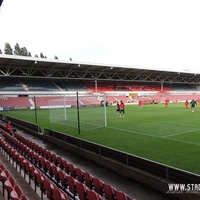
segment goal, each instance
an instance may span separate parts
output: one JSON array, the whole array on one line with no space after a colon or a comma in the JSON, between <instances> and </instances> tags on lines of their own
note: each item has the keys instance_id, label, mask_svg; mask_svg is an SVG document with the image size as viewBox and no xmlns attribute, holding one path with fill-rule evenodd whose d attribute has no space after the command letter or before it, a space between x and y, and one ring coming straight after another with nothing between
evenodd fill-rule
<instances>
[{"instance_id":1,"label":"goal","mask_svg":"<svg viewBox=\"0 0 200 200\"><path fill-rule=\"evenodd\" d=\"M64 125L76 128L78 128L80 132L80 130L90 130L105 127L107 126L106 109L106 100L104 95L78 95L78 92L76 96L67 96L67 95L59 97L49 100L50 123L52 123Z\"/></svg>"}]
</instances>

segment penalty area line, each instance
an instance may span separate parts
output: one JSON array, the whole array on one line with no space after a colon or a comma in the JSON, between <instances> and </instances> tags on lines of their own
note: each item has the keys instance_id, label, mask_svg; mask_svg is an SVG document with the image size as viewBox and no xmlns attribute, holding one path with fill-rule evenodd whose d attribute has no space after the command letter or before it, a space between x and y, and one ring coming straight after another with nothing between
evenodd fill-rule
<instances>
[{"instance_id":1,"label":"penalty area line","mask_svg":"<svg viewBox=\"0 0 200 200\"><path fill-rule=\"evenodd\" d=\"M147 134L135 131L133 131L125 129L118 128L109 126L107 128L118 130L121 131L119 130L131 133L135 133L135 134L147 136L157 138L168 140L171 140L183 143L189 144L196 145L200 146L200 145L199 143L195 143L181 140L171 138L165 137L163 135L163 137L152 135ZM189 134L189 131L188 132Z\"/></svg>"},{"instance_id":2,"label":"penalty area line","mask_svg":"<svg viewBox=\"0 0 200 200\"><path fill-rule=\"evenodd\" d=\"M113 129L126 132L138 134L138 135L142 135L151 137L160 138L160 137L154 135L150 135L145 133L134 131L126 129L119 128L115 127L107 126L107 128Z\"/></svg>"},{"instance_id":3,"label":"penalty area line","mask_svg":"<svg viewBox=\"0 0 200 200\"><path fill-rule=\"evenodd\" d=\"M186 134L196 131L200 131L200 129L195 129L193 130L181 132L174 134L163 136L160 138L167 138L180 135Z\"/></svg>"},{"instance_id":4,"label":"penalty area line","mask_svg":"<svg viewBox=\"0 0 200 200\"><path fill-rule=\"evenodd\" d=\"M176 139L170 138L162 138L164 139L171 140L184 143L189 144L200 146L200 144L198 143L190 142Z\"/></svg>"}]
</instances>

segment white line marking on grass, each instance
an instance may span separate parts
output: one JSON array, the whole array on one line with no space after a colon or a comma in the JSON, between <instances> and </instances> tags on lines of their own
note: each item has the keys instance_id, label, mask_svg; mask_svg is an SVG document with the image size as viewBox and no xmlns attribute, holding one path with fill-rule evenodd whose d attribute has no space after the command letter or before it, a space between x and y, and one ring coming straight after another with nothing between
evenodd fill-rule
<instances>
[{"instance_id":1,"label":"white line marking on grass","mask_svg":"<svg viewBox=\"0 0 200 200\"><path fill-rule=\"evenodd\" d=\"M195 143L181 140L170 138L164 138L162 139L172 140L184 143L189 144L196 145L200 146L200 144L199 143Z\"/></svg>"},{"instance_id":2,"label":"white line marking on grass","mask_svg":"<svg viewBox=\"0 0 200 200\"><path fill-rule=\"evenodd\" d=\"M182 124L172 123L164 121L160 121L148 120L143 120L142 118L142 121L152 122L155 123L159 123L157 122L165 124L177 125L181 126L194 127L200 128L200 126L192 125L186 124Z\"/></svg>"},{"instance_id":3,"label":"white line marking on grass","mask_svg":"<svg viewBox=\"0 0 200 200\"><path fill-rule=\"evenodd\" d=\"M172 140L188 144L196 145L200 146L200 144L199 143L195 143L181 140L171 138L163 137L152 135L150 135L143 133L135 131L133 131L125 129L118 128L109 126L107 128L119 130L132 133L137 133L135 134L142 135L152 137L157 138L169 140ZM182 132L181 134L183 134ZM189 134L189 131L188 132Z\"/></svg>"},{"instance_id":4,"label":"white line marking on grass","mask_svg":"<svg viewBox=\"0 0 200 200\"><path fill-rule=\"evenodd\" d=\"M126 129L119 128L115 127L108 126L107 128L113 129L126 132L134 133L139 135L143 135L151 137L160 138L159 136L151 135L144 133L130 130Z\"/></svg>"},{"instance_id":5,"label":"white line marking on grass","mask_svg":"<svg viewBox=\"0 0 200 200\"><path fill-rule=\"evenodd\" d=\"M189 133L196 131L200 131L200 129L194 129L196 130L184 131L186 132L181 132L174 134L163 136L160 137L162 138L166 138L175 136Z\"/></svg>"}]
</instances>

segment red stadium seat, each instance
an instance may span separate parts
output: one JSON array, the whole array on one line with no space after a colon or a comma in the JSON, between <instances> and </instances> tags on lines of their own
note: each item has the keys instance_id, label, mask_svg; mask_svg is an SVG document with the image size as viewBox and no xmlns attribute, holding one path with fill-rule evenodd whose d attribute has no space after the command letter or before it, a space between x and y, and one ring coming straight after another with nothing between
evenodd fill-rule
<instances>
[{"instance_id":1,"label":"red stadium seat","mask_svg":"<svg viewBox=\"0 0 200 200\"><path fill-rule=\"evenodd\" d=\"M39 165L40 169L46 170L45 169L45 158L42 156L40 156L39 159Z\"/></svg>"},{"instance_id":2,"label":"red stadium seat","mask_svg":"<svg viewBox=\"0 0 200 200\"><path fill-rule=\"evenodd\" d=\"M59 189L55 188L52 190L53 194L53 199L56 200L67 200L67 198L68 198L66 194Z\"/></svg>"},{"instance_id":3,"label":"red stadium seat","mask_svg":"<svg viewBox=\"0 0 200 200\"><path fill-rule=\"evenodd\" d=\"M51 156L49 161L53 163L55 163L53 164L57 166L57 155L55 153L51 153Z\"/></svg>"},{"instance_id":4,"label":"red stadium seat","mask_svg":"<svg viewBox=\"0 0 200 200\"><path fill-rule=\"evenodd\" d=\"M2 180L2 186L3 194L4 196L5 182L10 176L10 172L7 170L5 170L1 172L0 177L1 182Z\"/></svg>"},{"instance_id":5,"label":"red stadium seat","mask_svg":"<svg viewBox=\"0 0 200 200\"><path fill-rule=\"evenodd\" d=\"M6 169L4 165L1 163L0 164L0 170L4 171Z\"/></svg>"},{"instance_id":6,"label":"red stadium seat","mask_svg":"<svg viewBox=\"0 0 200 200\"><path fill-rule=\"evenodd\" d=\"M93 186L92 183L93 176L88 173L89 172L84 172L83 175L85 185L89 188L92 189Z\"/></svg>"},{"instance_id":7,"label":"red stadium seat","mask_svg":"<svg viewBox=\"0 0 200 200\"><path fill-rule=\"evenodd\" d=\"M45 153L45 158L50 161L51 157L51 153L52 154L49 150L46 150Z\"/></svg>"},{"instance_id":8,"label":"red stadium seat","mask_svg":"<svg viewBox=\"0 0 200 200\"><path fill-rule=\"evenodd\" d=\"M27 151L29 151L28 156L31 161L31 162L35 163L35 159L36 153L30 149Z\"/></svg>"},{"instance_id":9,"label":"red stadium seat","mask_svg":"<svg viewBox=\"0 0 200 200\"><path fill-rule=\"evenodd\" d=\"M51 174L51 170L52 164L50 161L46 160L45 159L45 163L44 170L47 175L48 172L49 176Z\"/></svg>"},{"instance_id":10,"label":"red stadium seat","mask_svg":"<svg viewBox=\"0 0 200 200\"><path fill-rule=\"evenodd\" d=\"M12 160L13 165L15 164L13 163L17 161L19 154L15 149L11 147L9 153L9 160L11 161ZM17 167L17 163L16 162L16 167Z\"/></svg>"},{"instance_id":11,"label":"red stadium seat","mask_svg":"<svg viewBox=\"0 0 200 200\"><path fill-rule=\"evenodd\" d=\"M81 168L75 167L75 177L78 181L82 183L84 179L83 175L84 173L84 172Z\"/></svg>"},{"instance_id":12,"label":"red stadium seat","mask_svg":"<svg viewBox=\"0 0 200 200\"><path fill-rule=\"evenodd\" d=\"M24 157L20 155L20 156L17 157L16 165L17 164L18 164L20 168L20 173L21 175L21 170L24 170L24 162L28 162L27 161Z\"/></svg>"},{"instance_id":13,"label":"red stadium seat","mask_svg":"<svg viewBox=\"0 0 200 200\"><path fill-rule=\"evenodd\" d=\"M68 170L69 174L73 177L75 176L75 166L73 164L69 163L68 164Z\"/></svg>"},{"instance_id":14,"label":"red stadium seat","mask_svg":"<svg viewBox=\"0 0 200 200\"><path fill-rule=\"evenodd\" d=\"M41 198L43 194L42 190L43 188L43 183L46 178L44 175L35 170L34 172L35 174L34 180L35 186L35 192L37 192L37 188L38 186L41 192Z\"/></svg>"},{"instance_id":15,"label":"red stadium seat","mask_svg":"<svg viewBox=\"0 0 200 200\"><path fill-rule=\"evenodd\" d=\"M87 194L87 199L90 200L102 200L102 197L94 191L90 190L92 191L88 191Z\"/></svg>"},{"instance_id":16,"label":"red stadium seat","mask_svg":"<svg viewBox=\"0 0 200 200\"><path fill-rule=\"evenodd\" d=\"M55 186L52 182L47 179L45 179L43 183L43 193L47 195L47 197L49 200L52 199L52 192L55 187Z\"/></svg>"},{"instance_id":17,"label":"red stadium seat","mask_svg":"<svg viewBox=\"0 0 200 200\"><path fill-rule=\"evenodd\" d=\"M41 156L44 157L43 152L43 147L42 147L38 145L37 149L37 153Z\"/></svg>"},{"instance_id":18,"label":"red stadium seat","mask_svg":"<svg viewBox=\"0 0 200 200\"><path fill-rule=\"evenodd\" d=\"M127 199L128 200L133 200L129 195L125 194Z\"/></svg>"},{"instance_id":19,"label":"red stadium seat","mask_svg":"<svg viewBox=\"0 0 200 200\"><path fill-rule=\"evenodd\" d=\"M27 196L22 195L20 198L20 200L29 200Z\"/></svg>"},{"instance_id":20,"label":"red stadium seat","mask_svg":"<svg viewBox=\"0 0 200 200\"><path fill-rule=\"evenodd\" d=\"M30 170L33 166L28 162L30 161L28 161L25 159L24 159L22 168L24 171L24 179L26 179L26 175L28 175L29 177L30 171Z\"/></svg>"},{"instance_id":21,"label":"red stadium seat","mask_svg":"<svg viewBox=\"0 0 200 200\"><path fill-rule=\"evenodd\" d=\"M21 187L19 185L15 185L14 188L14 189L16 192L19 198L21 197L23 192L22 191Z\"/></svg>"},{"instance_id":22,"label":"red stadium seat","mask_svg":"<svg viewBox=\"0 0 200 200\"><path fill-rule=\"evenodd\" d=\"M75 179L71 176L67 176L67 182L68 188L70 193L74 196L76 195L76 179Z\"/></svg>"},{"instance_id":23,"label":"red stadium seat","mask_svg":"<svg viewBox=\"0 0 200 200\"><path fill-rule=\"evenodd\" d=\"M110 185L109 184L105 184L105 182L103 185L104 195L107 200L113 200L115 197L115 193L116 189Z\"/></svg>"},{"instance_id":24,"label":"red stadium seat","mask_svg":"<svg viewBox=\"0 0 200 200\"><path fill-rule=\"evenodd\" d=\"M39 166L39 162L40 158L39 154L35 153L34 162L35 165L38 166Z\"/></svg>"},{"instance_id":25,"label":"red stadium seat","mask_svg":"<svg viewBox=\"0 0 200 200\"><path fill-rule=\"evenodd\" d=\"M29 174L29 186L31 184L31 180L33 180L34 182L35 172L36 169L33 165L29 165L29 171L30 169Z\"/></svg>"},{"instance_id":26,"label":"red stadium seat","mask_svg":"<svg viewBox=\"0 0 200 200\"><path fill-rule=\"evenodd\" d=\"M62 170L63 168L63 161L62 157L58 156L57 157L57 164Z\"/></svg>"},{"instance_id":27,"label":"red stadium seat","mask_svg":"<svg viewBox=\"0 0 200 200\"><path fill-rule=\"evenodd\" d=\"M124 193L120 191L115 191L115 194L116 200L127 200L127 198L125 194L126 193Z\"/></svg>"},{"instance_id":28,"label":"red stadium seat","mask_svg":"<svg viewBox=\"0 0 200 200\"><path fill-rule=\"evenodd\" d=\"M51 178L54 178L55 181L58 182L58 175L59 169L56 165L52 164L50 174Z\"/></svg>"},{"instance_id":29,"label":"red stadium seat","mask_svg":"<svg viewBox=\"0 0 200 200\"><path fill-rule=\"evenodd\" d=\"M82 183L78 182L76 182L76 188L78 196L80 200L85 200L87 196L88 191L90 190L87 186Z\"/></svg>"},{"instance_id":30,"label":"red stadium seat","mask_svg":"<svg viewBox=\"0 0 200 200\"><path fill-rule=\"evenodd\" d=\"M67 176L70 176L66 174L67 173L62 170L59 170L58 175L58 179L62 186L62 187L66 188L67 186Z\"/></svg>"},{"instance_id":31,"label":"red stadium seat","mask_svg":"<svg viewBox=\"0 0 200 200\"><path fill-rule=\"evenodd\" d=\"M13 200L20 200L21 196L18 196L17 192L14 190L12 190L10 195L10 199Z\"/></svg>"},{"instance_id":32,"label":"red stadium seat","mask_svg":"<svg viewBox=\"0 0 200 200\"><path fill-rule=\"evenodd\" d=\"M103 186L104 182L97 178L93 177L92 181L93 183L95 192L96 192L102 196L103 194Z\"/></svg>"},{"instance_id":33,"label":"red stadium seat","mask_svg":"<svg viewBox=\"0 0 200 200\"><path fill-rule=\"evenodd\" d=\"M8 196L8 200L10 197L11 191L14 190L14 186L16 185L16 181L11 175L5 182L5 188L7 192Z\"/></svg>"},{"instance_id":34,"label":"red stadium seat","mask_svg":"<svg viewBox=\"0 0 200 200\"><path fill-rule=\"evenodd\" d=\"M9 159L10 161L10 152L12 148L9 144L7 144L4 146L4 150L6 154L4 155L8 155L7 156Z\"/></svg>"},{"instance_id":35,"label":"red stadium seat","mask_svg":"<svg viewBox=\"0 0 200 200\"><path fill-rule=\"evenodd\" d=\"M68 164L66 160L63 160L63 164L62 162L63 166L63 168L66 173L68 173Z\"/></svg>"}]
</instances>

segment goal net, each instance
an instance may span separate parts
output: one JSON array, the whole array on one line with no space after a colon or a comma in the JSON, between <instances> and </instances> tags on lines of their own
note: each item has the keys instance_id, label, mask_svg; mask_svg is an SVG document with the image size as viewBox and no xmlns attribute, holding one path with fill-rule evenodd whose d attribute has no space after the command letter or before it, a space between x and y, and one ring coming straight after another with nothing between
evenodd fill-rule
<instances>
[{"instance_id":1,"label":"goal net","mask_svg":"<svg viewBox=\"0 0 200 200\"><path fill-rule=\"evenodd\" d=\"M108 126L107 125L106 112L106 104L103 102L106 102L105 97L101 95L92 95L82 96L78 95L76 96L68 96L58 97L54 99L49 100L50 122L51 123L59 124L81 129L86 130L90 130Z\"/></svg>"}]
</instances>

